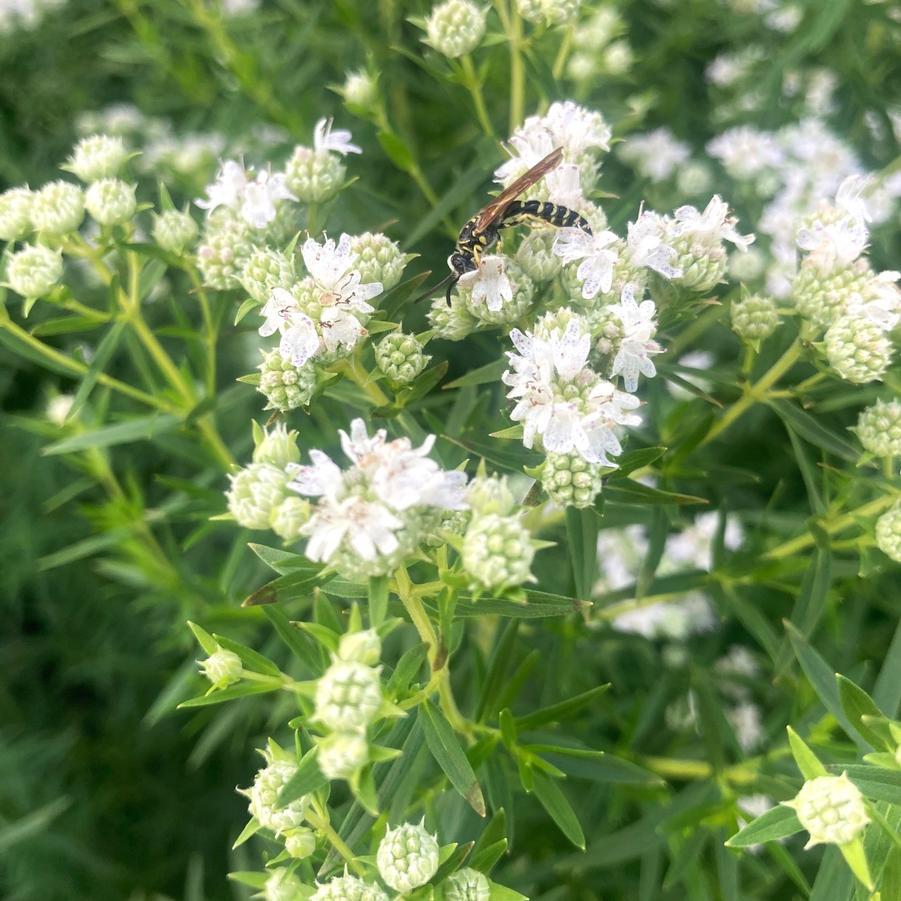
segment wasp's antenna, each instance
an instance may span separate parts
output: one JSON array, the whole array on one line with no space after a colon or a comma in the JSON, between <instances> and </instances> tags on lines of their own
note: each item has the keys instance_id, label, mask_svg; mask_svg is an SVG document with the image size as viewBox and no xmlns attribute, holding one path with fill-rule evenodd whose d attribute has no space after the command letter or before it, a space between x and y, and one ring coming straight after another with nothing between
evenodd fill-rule
<instances>
[{"instance_id":1,"label":"wasp's antenna","mask_svg":"<svg viewBox=\"0 0 901 901\"><path fill-rule=\"evenodd\" d=\"M449 275L423 293L412 302L418 303L432 295L450 281L450 282L454 283L456 282L455 273L450 273Z\"/></svg>"}]
</instances>

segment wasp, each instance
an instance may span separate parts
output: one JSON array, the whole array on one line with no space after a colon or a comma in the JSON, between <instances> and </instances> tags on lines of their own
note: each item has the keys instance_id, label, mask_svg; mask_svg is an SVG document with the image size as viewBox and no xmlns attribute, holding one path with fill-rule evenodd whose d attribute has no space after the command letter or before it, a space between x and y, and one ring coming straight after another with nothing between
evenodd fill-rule
<instances>
[{"instance_id":1,"label":"wasp","mask_svg":"<svg viewBox=\"0 0 901 901\"><path fill-rule=\"evenodd\" d=\"M498 241L502 229L522 224L544 222L559 228L575 227L592 234L590 224L577 212L562 205L535 200L519 201L518 197L561 163L563 148L557 148L510 185L468 221L459 232L454 251L447 260L451 274L424 297L447 282L446 299L449 305L452 289L465 273L477 270L483 253Z\"/></svg>"}]
</instances>

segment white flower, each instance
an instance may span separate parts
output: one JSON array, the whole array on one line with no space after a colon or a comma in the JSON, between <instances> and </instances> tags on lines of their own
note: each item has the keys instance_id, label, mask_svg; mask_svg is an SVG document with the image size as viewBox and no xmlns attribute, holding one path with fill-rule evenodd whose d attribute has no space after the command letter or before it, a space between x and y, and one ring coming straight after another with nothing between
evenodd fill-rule
<instances>
[{"instance_id":1,"label":"white flower","mask_svg":"<svg viewBox=\"0 0 901 901\"><path fill-rule=\"evenodd\" d=\"M709 570L713 568L714 541L719 529L719 515L714 512L699 515L692 524L680 532L669 536L666 543L665 556L667 563L676 568L690 567ZM744 537L742 527L736 519L727 517L723 543L726 550L733 551L740 547Z\"/></svg>"},{"instance_id":2,"label":"white flower","mask_svg":"<svg viewBox=\"0 0 901 901\"><path fill-rule=\"evenodd\" d=\"M694 207L686 205L677 209L674 214L674 232L680 236L687 235L700 238L711 243L718 243L723 240L728 240L741 250L745 250L755 239L754 234L742 235L736 229L737 219L729 214L729 207L718 195L714 195L702 213Z\"/></svg>"},{"instance_id":3,"label":"white flower","mask_svg":"<svg viewBox=\"0 0 901 901\"><path fill-rule=\"evenodd\" d=\"M610 128L600 114L567 100L552 103L543 119L543 123L550 133L555 146L562 146L574 158L589 149L609 150L609 143L612 133Z\"/></svg>"},{"instance_id":4,"label":"white flower","mask_svg":"<svg viewBox=\"0 0 901 901\"><path fill-rule=\"evenodd\" d=\"M398 549L399 543L395 533L404 526L403 521L392 513L382 504L370 502L356 496L351 496L342 500L320 507L303 529L303 533L310 537L305 554L310 560L327 562L332 558L346 538L352 551L365 561L374 561L380 555L386 557Z\"/></svg>"},{"instance_id":5,"label":"white flower","mask_svg":"<svg viewBox=\"0 0 901 901\"><path fill-rule=\"evenodd\" d=\"M513 289L509 278L506 273L505 258L499 255L487 255L482 258L477 269L463 274L457 283L466 288L471 288L473 302L478 303L484 302L490 312L498 312L503 308L504 304L513 301Z\"/></svg>"},{"instance_id":6,"label":"white flower","mask_svg":"<svg viewBox=\"0 0 901 901\"><path fill-rule=\"evenodd\" d=\"M559 230L554 242L553 251L566 264L581 259L576 274L578 279L582 284L582 296L586 299L593 299L599 292L606 293L612 288L614 266L617 260L617 253L608 247L618 239L613 232L606 230L590 235L581 229L570 228Z\"/></svg>"},{"instance_id":7,"label":"white flower","mask_svg":"<svg viewBox=\"0 0 901 901\"><path fill-rule=\"evenodd\" d=\"M508 143L513 152L512 158L496 169L494 174L495 180L505 186L523 174L551 153L555 148L552 136L537 117L530 117L510 138Z\"/></svg>"},{"instance_id":8,"label":"white flower","mask_svg":"<svg viewBox=\"0 0 901 901\"><path fill-rule=\"evenodd\" d=\"M647 378L656 376L656 369L649 355L660 353L663 348L652 338L656 331L656 308L653 301L646 300L639 304L635 300L632 285L627 285L623 290L620 303L612 306L611 310L618 315L623 325L623 337L611 366L611 376L622 375L625 390L633 393L637 388L639 372Z\"/></svg>"},{"instance_id":9,"label":"white flower","mask_svg":"<svg viewBox=\"0 0 901 901\"><path fill-rule=\"evenodd\" d=\"M866 298L855 291L847 305L847 312L859 314L865 317L887 332L892 331L901 319L901 291L895 283L901 278L901 272L888 270L880 273L869 281Z\"/></svg>"},{"instance_id":10,"label":"white flower","mask_svg":"<svg viewBox=\"0 0 901 901\"><path fill-rule=\"evenodd\" d=\"M210 212L222 206L238 211L243 220L255 228L263 228L273 221L277 212L277 203L282 200L298 200L287 188L284 175L280 173L273 174L270 170L263 170L254 177L237 161L226 161L221 167L214 182L206 188L207 198L195 201L196 205Z\"/></svg>"},{"instance_id":11,"label":"white flower","mask_svg":"<svg viewBox=\"0 0 901 901\"><path fill-rule=\"evenodd\" d=\"M661 182L671 177L690 157L690 149L688 145L676 139L668 128L662 127L647 133L629 136L618 152L622 159L634 167L638 173L654 182Z\"/></svg>"},{"instance_id":12,"label":"white flower","mask_svg":"<svg viewBox=\"0 0 901 901\"><path fill-rule=\"evenodd\" d=\"M351 142L352 135L350 131L342 129L332 130L333 120L329 118L322 118L315 124L313 141L315 151L329 151L344 155L351 153L362 154L362 149Z\"/></svg>"},{"instance_id":13,"label":"white flower","mask_svg":"<svg viewBox=\"0 0 901 901\"><path fill-rule=\"evenodd\" d=\"M206 187L207 199L194 201L197 206L210 212L221 206L236 208L240 201L249 179L244 167L238 162L230 160L223 163L214 182Z\"/></svg>"},{"instance_id":14,"label":"white flower","mask_svg":"<svg viewBox=\"0 0 901 901\"><path fill-rule=\"evenodd\" d=\"M576 210L580 209L585 203L581 181L581 173L578 165L565 163L560 165L545 176L545 183L550 201Z\"/></svg>"},{"instance_id":15,"label":"white flower","mask_svg":"<svg viewBox=\"0 0 901 901\"><path fill-rule=\"evenodd\" d=\"M358 259L351 246L352 238L349 234L342 234L336 246L334 239L327 239L321 244L309 237L301 247L302 256L307 269L317 285L333 296L329 299L323 299L323 303L331 302L338 305L342 305L362 313L370 313L375 309L366 302L381 293L384 287L378 281L362 285L360 273L352 269Z\"/></svg>"},{"instance_id":16,"label":"white flower","mask_svg":"<svg viewBox=\"0 0 901 901\"><path fill-rule=\"evenodd\" d=\"M726 716L733 730L740 748L746 753L752 751L761 744L763 737L763 728L760 709L757 705L749 702L744 702L728 710Z\"/></svg>"},{"instance_id":17,"label":"white flower","mask_svg":"<svg viewBox=\"0 0 901 901\"><path fill-rule=\"evenodd\" d=\"M747 180L753 178L766 170L779 167L783 161L784 155L773 134L746 125L729 129L708 142L706 149L710 155L720 160L728 173L738 180Z\"/></svg>"},{"instance_id":18,"label":"white flower","mask_svg":"<svg viewBox=\"0 0 901 901\"><path fill-rule=\"evenodd\" d=\"M665 218L651 211L642 211L635 223L629 223L626 243L628 256L634 266L650 268L666 279L676 278L682 275L682 269L674 265L678 255L677 250L666 243L666 234L667 222Z\"/></svg>"}]
</instances>

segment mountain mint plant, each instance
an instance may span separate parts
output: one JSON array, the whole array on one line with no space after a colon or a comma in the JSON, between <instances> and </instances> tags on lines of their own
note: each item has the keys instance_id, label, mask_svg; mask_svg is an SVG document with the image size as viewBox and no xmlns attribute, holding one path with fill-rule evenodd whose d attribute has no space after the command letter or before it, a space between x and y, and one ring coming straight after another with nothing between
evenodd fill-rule
<instances>
[{"instance_id":1,"label":"mountain mint plant","mask_svg":"<svg viewBox=\"0 0 901 901\"><path fill-rule=\"evenodd\" d=\"M173 93L171 121L125 103L79 116L79 137L42 182L19 177L0 196L3 302L0 337L19 384L40 395L39 415L11 414L72 470L45 509L78 509L95 532L41 557L41 571L96 557L91 579L140 598L128 616L165 626L140 647L159 697L140 692L148 732L168 717L196 783L185 841L217 841L237 897L284 901L512 901L527 898L882 898L901 886L901 634L897 626L901 525L901 303L897 251L899 109L883 104L864 62L814 64L839 38L892 64L890 4L862 4L853 17L812 4L723 2L692 4L522 0L297 5L193 1L184 5L120 3L116 27L133 32L134 63ZM225 874L192 863L185 887L132 885L120 897L226 897ZM712 59L685 47L713 21L727 21ZM21 842L29 822L8 825L8 842ZM33 811L41 825L68 805Z\"/></svg>"}]
</instances>

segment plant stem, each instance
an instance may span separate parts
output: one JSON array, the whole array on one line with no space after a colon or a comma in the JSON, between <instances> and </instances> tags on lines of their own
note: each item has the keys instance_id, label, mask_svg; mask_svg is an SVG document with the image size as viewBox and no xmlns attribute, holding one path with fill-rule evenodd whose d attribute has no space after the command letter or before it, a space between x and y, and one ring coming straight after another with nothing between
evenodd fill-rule
<instances>
[{"instance_id":1,"label":"plant stem","mask_svg":"<svg viewBox=\"0 0 901 901\"><path fill-rule=\"evenodd\" d=\"M818 525L830 535L839 533L856 524L858 519L870 517L882 512L892 506L897 500L901 493L889 493L873 500L847 513L832 520L821 520ZM780 559L791 556L815 543L815 537L808 532L779 545L767 552L763 557L771 559Z\"/></svg>"},{"instance_id":2,"label":"plant stem","mask_svg":"<svg viewBox=\"0 0 901 901\"><path fill-rule=\"evenodd\" d=\"M204 334L206 349L206 374L205 385L207 396L214 396L216 387L216 344L218 336L218 329L213 319L208 295L204 288L195 268L189 265L186 269L194 292L198 298L204 322Z\"/></svg>"},{"instance_id":3,"label":"plant stem","mask_svg":"<svg viewBox=\"0 0 901 901\"><path fill-rule=\"evenodd\" d=\"M361 365L357 354L341 362L337 370L343 373L362 390L375 406L379 407L388 404L388 398L381 390Z\"/></svg>"},{"instance_id":4,"label":"plant stem","mask_svg":"<svg viewBox=\"0 0 901 901\"><path fill-rule=\"evenodd\" d=\"M326 813L309 810L306 815L307 821L327 839L351 869L359 876L365 876L365 871L350 848L333 828Z\"/></svg>"},{"instance_id":5,"label":"plant stem","mask_svg":"<svg viewBox=\"0 0 901 901\"><path fill-rule=\"evenodd\" d=\"M796 339L792 344L764 375L754 385L746 386L743 396L730 407L721 418L716 421L701 443L703 445L710 442L728 428L750 408L756 403L766 400L768 390L794 365L800 356L802 348L800 339Z\"/></svg>"},{"instance_id":6,"label":"plant stem","mask_svg":"<svg viewBox=\"0 0 901 901\"><path fill-rule=\"evenodd\" d=\"M575 31L575 25L569 25L564 32L564 36L552 67L552 74L555 79L560 79L563 74L565 66L571 50Z\"/></svg>"},{"instance_id":7,"label":"plant stem","mask_svg":"<svg viewBox=\"0 0 901 901\"><path fill-rule=\"evenodd\" d=\"M486 108L481 83L476 72L470 54L462 56L461 62L467 88L473 101L478 119L483 130L488 137L495 139L495 133Z\"/></svg>"},{"instance_id":8,"label":"plant stem","mask_svg":"<svg viewBox=\"0 0 901 901\"><path fill-rule=\"evenodd\" d=\"M517 11L511 7L508 19L509 24L508 37L510 44L510 130L511 134L520 125L524 117L525 85L525 73L522 52L522 21Z\"/></svg>"}]
</instances>

